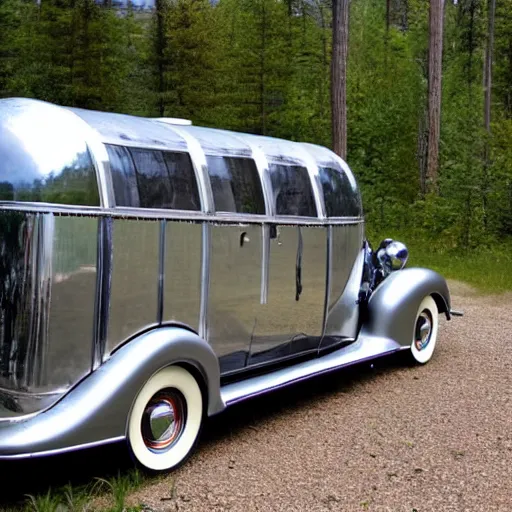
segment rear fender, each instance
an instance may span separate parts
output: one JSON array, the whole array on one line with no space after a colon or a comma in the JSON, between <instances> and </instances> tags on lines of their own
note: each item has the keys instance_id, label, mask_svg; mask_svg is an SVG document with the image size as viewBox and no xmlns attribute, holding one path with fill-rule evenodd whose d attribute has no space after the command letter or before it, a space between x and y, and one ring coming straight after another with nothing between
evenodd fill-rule
<instances>
[{"instance_id":1,"label":"rear fender","mask_svg":"<svg viewBox=\"0 0 512 512\"><path fill-rule=\"evenodd\" d=\"M122 346L100 367L77 385L58 402L46 411L26 419L0 425L0 459L4 458L33 456L48 453L62 452L81 447L96 445L125 438L127 421L133 403L140 390L150 377L163 368L171 364L181 364L191 366L203 377L208 414L213 415L225 409L220 393L220 372L217 357L209 345L197 335L178 327L167 327L149 331Z\"/></svg>"}]
</instances>

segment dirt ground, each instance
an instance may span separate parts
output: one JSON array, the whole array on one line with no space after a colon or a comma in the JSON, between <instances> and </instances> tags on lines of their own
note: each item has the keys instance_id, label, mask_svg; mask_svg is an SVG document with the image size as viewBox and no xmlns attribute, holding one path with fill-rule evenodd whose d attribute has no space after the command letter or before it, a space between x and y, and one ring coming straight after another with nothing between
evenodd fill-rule
<instances>
[{"instance_id":1,"label":"dirt ground","mask_svg":"<svg viewBox=\"0 0 512 512\"><path fill-rule=\"evenodd\" d=\"M430 363L421 367L408 367L400 357L394 356L334 373L236 406L206 422L199 446L187 463L174 473L152 480L129 498L131 504L145 504L146 510L161 511L374 511L385 512L512 511L512 354L507 348L512 330L512 294L481 297L465 285L450 282L454 309L463 309L465 316L448 322L442 318L437 349ZM1 491L3 495L9 487L9 473L23 493L30 491L22 482L45 475L55 486L58 473L67 477L71 469L93 464L87 475L103 476L107 468L127 466L124 447L101 449L39 462L27 469L26 463L0 464Z\"/></svg>"},{"instance_id":2,"label":"dirt ground","mask_svg":"<svg viewBox=\"0 0 512 512\"><path fill-rule=\"evenodd\" d=\"M326 511L330 510L351 511L512 511L512 356L506 345L510 342L512 294L482 298L466 286L451 282L454 309L462 309L466 316L441 323L437 349L430 363L422 367L407 367L400 357L391 357L376 363L338 372L238 406L209 421L197 452L182 468L132 496L134 502L143 503L155 510L214 511Z\"/></svg>"}]
</instances>

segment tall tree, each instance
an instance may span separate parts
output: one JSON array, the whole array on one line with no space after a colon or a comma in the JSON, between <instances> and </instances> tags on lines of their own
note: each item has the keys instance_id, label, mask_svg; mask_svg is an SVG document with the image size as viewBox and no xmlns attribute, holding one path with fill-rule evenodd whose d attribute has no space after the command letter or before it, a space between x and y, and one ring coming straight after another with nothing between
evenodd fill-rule
<instances>
[{"instance_id":1,"label":"tall tree","mask_svg":"<svg viewBox=\"0 0 512 512\"><path fill-rule=\"evenodd\" d=\"M349 0L333 0L333 36L331 69L332 121L332 138L333 150L340 156L345 159L347 155L347 89L346 85L347 77L347 66L349 23Z\"/></svg>"},{"instance_id":2,"label":"tall tree","mask_svg":"<svg viewBox=\"0 0 512 512\"><path fill-rule=\"evenodd\" d=\"M155 68L157 93L157 107L158 115L162 117L165 115L165 97L166 87L165 78L166 52L167 46L166 27L168 8L168 0L156 0L155 4L154 51Z\"/></svg>"},{"instance_id":3,"label":"tall tree","mask_svg":"<svg viewBox=\"0 0 512 512\"><path fill-rule=\"evenodd\" d=\"M428 80L428 135L427 158L425 192L437 192L438 184L439 154L441 107L442 65L443 43L443 34L444 0L431 0L429 12L429 57Z\"/></svg>"},{"instance_id":4,"label":"tall tree","mask_svg":"<svg viewBox=\"0 0 512 512\"><path fill-rule=\"evenodd\" d=\"M487 132L490 133L491 113L492 81L492 67L493 59L494 37L496 0L488 0L488 29L485 59L484 78L484 92L485 96L484 109L484 125Z\"/></svg>"},{"instance_id":5,"label":"tall tree","mask_svg":"<svg viewBox=\"0 0 512 512\"><path fill-rule=\"evenodd\" d=\"M490 163L490 146L491 124L492 81L492 66L493 60L494 38L495 20L496 0L488 0L488 25L487 40L484 67L484 126L487 133L487 139L484 144L484 164L483 188L482 186L483 196L484 220L487 225L487 196L488 178Z\"/></svg>"}]
</instances>

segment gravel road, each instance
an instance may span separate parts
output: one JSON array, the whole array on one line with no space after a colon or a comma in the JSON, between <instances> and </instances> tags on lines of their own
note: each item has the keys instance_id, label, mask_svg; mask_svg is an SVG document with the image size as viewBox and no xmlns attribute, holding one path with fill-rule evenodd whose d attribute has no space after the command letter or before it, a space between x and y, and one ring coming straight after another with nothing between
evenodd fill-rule
<instances>
[{"instance_id":1,"label":"gravel road","mask_svg":"<svg viewBox=\"0 0 512 512\"><path fill-rule=\"evenodd\" d=\"M512 355L506 348L512 329L510 310L512 294L482 298L460 283L451 283L454 309L464 309L465 317L441 322L437 349L430 363L421 367L407 367L399 357L391 357L375 364L373 369L366 365L343 371L240 405L209 421L197 452L181 469L134 494L133 500L158 510L211 511L326 511L330 510L353 511L512 511Z\"/></svg>"},{"instance_id":2,"label":"gravel road","mask_svg":"<svg viewBox=\"0 0 512 512\"><path fill-rule=\"evenodd\" d=\"M400 357L393 356L376 362L372 369L368 364L341 371L238 405L207 422L198 449L185 465L170 475L152 480L129 498L133 504L143 503L155 511L364 511L399 512L512 511L512 354L505 349L512 331L512 294L481 297L461 283L450 283L454 308L464 310L465 316L448 322L442 318L437 348L431 363L421 367L407 367ZM0 464L1 495L30 492L29 483L46 478L54 489L59 479L70 478L76 483L118 468L127 468L126 451L122 445L32 463ZM90 464L85 476L72 476Z\"/></svg>"}]
</instances>

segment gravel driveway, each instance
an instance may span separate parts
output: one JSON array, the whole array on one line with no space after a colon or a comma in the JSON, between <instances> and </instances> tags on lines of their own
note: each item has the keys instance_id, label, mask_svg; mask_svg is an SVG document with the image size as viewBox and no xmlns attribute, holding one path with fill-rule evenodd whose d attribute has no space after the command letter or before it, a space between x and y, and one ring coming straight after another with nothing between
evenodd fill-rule
<instances>
[{"instance_id":1,"label":"gravel driveway","mask_svg":"<svg viewBox=\"0 0 512 512\"><path fill-rule=\"evenodd\" d=\"M506 349L512 330L511 308L512 294L495 297L479 297L463 284L451 283L454 309L464 309L465 317L441 322L437 351L430 363L422 367L406 367L398 356L374 363L373 370L367 365L343 371L237 406L207 423L202 442L194 456L179 471L136 493L132 498L158 510L212 511L216 510L249 511L299 510L304 511L351 510L388 511L512 511L512 354Z\"/></svg>"},{"instance_id":2,"label":"gravel driveway","mask_svg":"<svg viewBox=\"0 0 512 512\"><path fill-rule=\"evenodd\" d=\"M437 349L430 363L422 367L406 367L400 357L393 356L376 362L372 369L368 364L337 372L236 406L207 422L197 451L184 466L172 474L152 481L130 497L134 504L144 503L153 510L214 511L386 511L400 512L451 511L512 511L512 354L505 349L512 331L511 307L512 295L478 297L470 288L458 283L450 283L454 308L464 310L465 316L448 322L442 318ZM55 487L56 471L72 478L67 472L90 462L94 466L89 476L100 476L107 466L126 467L125 448L120 446L37 462L28 475L26 463L0 465L1 492L4 496L9 487L9 473L21 492L27 492L25 483L45 475Z\"/></svg>"}]
</instances>

